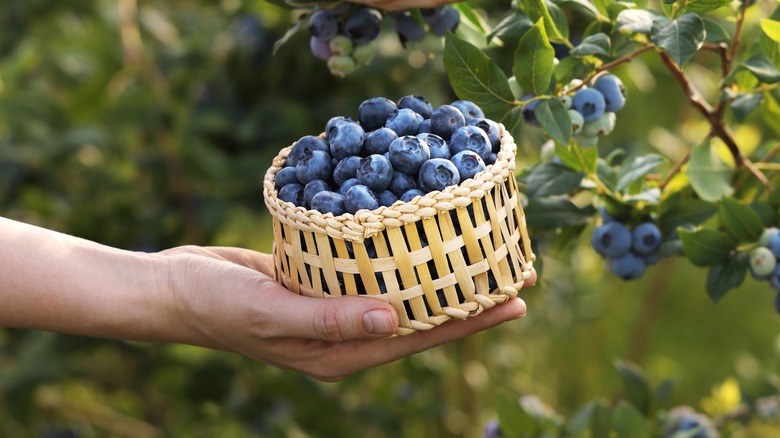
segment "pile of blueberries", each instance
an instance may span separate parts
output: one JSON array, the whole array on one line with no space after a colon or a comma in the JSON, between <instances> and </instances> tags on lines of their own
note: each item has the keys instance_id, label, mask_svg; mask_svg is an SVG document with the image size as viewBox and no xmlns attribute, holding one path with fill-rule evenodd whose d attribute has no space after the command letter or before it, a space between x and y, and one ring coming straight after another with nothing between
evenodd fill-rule
<instances>
[{"instance_id":1,"label":"pile of blueberries","mask_svg":"<svg viewBox=\"0 0 780 438\"><path fill-rule=\"evenodd\" d=\"M616 122L616 113L624 107L626 99L625 89L622 82L617 76L608 73L597 77L590 87L583 85L581 81L574 81L566 87L560 99L568 111L572 124L572 130L576 142L582 146L593 146L597 144L599 136L607 135L614 130ZM533 100L523 108L524 121L532 125L539 125L534 111L541 100ZM573 95L568 93L567 89L576 89ZM523 100L531 99L534 95L526 95Z\"/></svg>"},{"instance_id":2,"label":"pile of blueberries","mask_svg":"<svg viewBox=\"0 0 780 438\"><path fill-rule=\"evenodd\" d=\"M285 166L274 176L278 199L298 206L337 216L348 212L353 214L362 209L372 210L382 206L390 206L397 201L409 202L416 197L460 183L474 176L496 161L496 155L500 148L499 125L486 117L480 107L471 101L460 100L435 108L422 96L408 95L395 102L385 97L375 97L363 101L358 108L358 121L342 116L333 117L327 122L323 136L306 135L294 143L286 159Z\"/></svg>"},{"instance_id":3,"label":"pile of blueberries","mask_svg":"<svg viewBox=\"0 0 780 438\"><path fill-rule=\"evenodd\" d=\"M460 23L460 17L456 9L450 6L443 6L435 8L420 9L421 22L414 18L411 11L392 12L386 15L380 10L362 5L348 2L342 2L332 9L317 7L308 18L310 38L310 51L317 58L326 62L333 76L343 77L355 71L359 66L368 64L373 59L377 49L375 41L381 32L383 22L386 16L392 17L394 29L404 46L408 42L421 41L428 31L438 36L443 36L448 31L454 31Z\"/></svg>"},{"instance_id":4,"label":"pile of blueberries","mask_svg":"<svg viewBox=\"0 0 780 438\"><path fill-rule=\"evenodd\" d=\"M763 281L769 281L774 290L778 293L775 303L776 310L780 313L780 230L776 227L771 227L764 230L759 241L759 246L750 251L749 268L751 274L756 280Z\"/></svg>"},{"instance_id":5,"label":"pile of blueberries","mask_svg":"<svg viewBox=\"0 0 780 438\"><path fill-rule=\"evenodd\" d=\"M659 259L658 250L662 240L662 234L659 228L652 222L641 222L631 229L624 223L613 218L602 208L601 212L602 224L595 229L591 238L591 244L595 251L606 259L608 263L608 269L617 276L625 280L637 279L643 275L647 266L656 263Z\"/></svg>"}]
</instances>

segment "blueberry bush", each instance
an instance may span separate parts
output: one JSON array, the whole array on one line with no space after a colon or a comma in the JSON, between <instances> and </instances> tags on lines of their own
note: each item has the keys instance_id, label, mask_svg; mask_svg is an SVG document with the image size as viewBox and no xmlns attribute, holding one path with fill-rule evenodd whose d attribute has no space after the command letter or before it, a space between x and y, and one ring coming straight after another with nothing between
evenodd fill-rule
<instances>
[{"instance_id":1,"label":"blueberry bush","mask_svg":"<svg viewBox=\"0 0 780 438\"><path fill-rule=\"evenodd\" d=\"M365 187L354 192L355 209L381 187L376 205L420 196L420 169L435 159L451 162L459 174L477 170L487 151L465 150L447 115L485 113L475 124L491 139L492 121L504 123L518 143L518 177L537 258L539 285L521 291L530 313L522 320L327 384L228 354L193 347L102 340L27 330L0 329L0 435L26 437L178 436L697 437L771 437L780 434L780 341L776 311L780 279L779 150L780 128L780 15L777 2L556 0L476 1L434 10L411 10L394 14L350 4L299 2L118 0L113 2L6 0L0 8L0 214L129 250L154 251L182 244L231 245L271 251L271 221L262 201L260 181L279 149L298 142L293 165L277 174L281 198L320 210L344 208L336 188ZM394 138L429 119L450 141L421 133L396 144ZM334 117L337 151L317 137ZM340 116L364 126L361 157L349 151L360 132ZM394 160L390 145L409 153L428 145L428 161L402 151ZM418 175L394 171L389 183L384 160Z\"/></svg>"}]
</instances>

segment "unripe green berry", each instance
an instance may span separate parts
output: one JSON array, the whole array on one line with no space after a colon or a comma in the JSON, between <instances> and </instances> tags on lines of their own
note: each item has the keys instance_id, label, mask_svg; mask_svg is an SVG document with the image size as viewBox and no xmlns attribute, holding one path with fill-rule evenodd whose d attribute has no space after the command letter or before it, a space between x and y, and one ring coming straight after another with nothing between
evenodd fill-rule
<instances>
[{"instance_id":1,"label":"unripe green berry","mask_svg":"<svg viewBox=\"0 0 780 438\"><path fill-rule=\"evenodd\" d=\"M377 47L376 43L372 42L371 43L356 45L352 53L352 57L358 65L365 65L369 64L374 57L377 51Z\"/></svg>"},{"instance_id":2,"label":"unripe green berry","mask_svg":"<svg viewBox=\"0 0 780 438\"><path fill-rule=\"evenodd\" d=\"M543 144L540 150L540 160L543 162L551 162L555 155L555 145L553 141L549 140Z\"/></svg>"},{"instance_id":3,"label":"unripe green berry","mask_svg":"<svg viewBox=\"0 0 780 438\"><path fill-rule=\"evenodd\" d=\"M582 129L584 124L584 120L582 115L577 111L569 108L568 113L571 121L572 129L572 134L576 134L580 133Z\"/></svg>"},{"instance_id":4,"label":"unripe green berry","mask_svg":"<svg viewBox=\"0 0 780 438\"><path fill-rule=\"evenodd\" d=\"M585 123L582 129L582 134L588 136L593 136L606 135L610 133L614 130L616 122L616 117L615 113L605 113L596 120L588 123Z\"/></svg>"},{"instance_id":5,"label":"unripe green berry","mask_svg":"<svg viewBox=\"0 0 780 438\"><path fill-rule=\"evenodd\" d=\"M774 270L777 265L777 261L772 251L767 248L762 246L751 250L749 263L751 271L757 276L761 277L770 275Z\"/></svg>"},{"instance_id":6,"label":"unripe green berry","mask_svg":"<svg viewBox=\"0 0 780 438\"><path fill-rule=\"evenodd\" d=\"M559 99L566 109L571 109L572 102L572 98L570 95L566 94L562 94L559 98Z\"/></svg>"},{"instance_id":7,"label":"unripe green berry","mask_svg":"<svg viewBox=\"0 0 780 438\"><path fill-rule=\"evenodd\" d=\"M357 66L354 60L351 56L331 56L327 62L328 67L331 73L335 76L341 78L355 71Z\"/></svg>"},{"instance_id":8,"label":"unripe green berry","mask_svg":"<svg viewBox=\"0 0 780 438\"><path fill-rule=\"evenodd\" d=\"M354 45L351 39L345 35L337 35L329 41L329 45L332 55L339 56L348 55L353 51Z\"/></svg>"},{"instance_id":9,"label":"unripe green berry","mask_svg":"<svg viewBox=\"0 0 780 438\"><path fill-rule=\"evenodd\" d=\"M762 246L767 246L771 238L775 235L779 233L780 233L780 229L776 227L771 227L764 229L764 230L759 240L759 244Z\"/></svg>"}]
</instances>

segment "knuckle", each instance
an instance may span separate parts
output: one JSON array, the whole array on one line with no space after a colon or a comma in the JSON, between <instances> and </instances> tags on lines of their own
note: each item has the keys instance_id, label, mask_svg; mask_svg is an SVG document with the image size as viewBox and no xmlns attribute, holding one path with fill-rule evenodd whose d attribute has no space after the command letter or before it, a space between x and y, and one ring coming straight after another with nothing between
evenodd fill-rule
<instances>
[{"instance_id":1,"label":"knuckle","mask_svg":"<svg viewBox=\"0 0 780 438\"><path fill-rule=\"evenodd\" d=\"M313 319L314 327L314 331L319 338L329 342L343 342L345 338L339 311L336 307L326 306L320 312L317 318Z\"/></svg>"}]
</instances>

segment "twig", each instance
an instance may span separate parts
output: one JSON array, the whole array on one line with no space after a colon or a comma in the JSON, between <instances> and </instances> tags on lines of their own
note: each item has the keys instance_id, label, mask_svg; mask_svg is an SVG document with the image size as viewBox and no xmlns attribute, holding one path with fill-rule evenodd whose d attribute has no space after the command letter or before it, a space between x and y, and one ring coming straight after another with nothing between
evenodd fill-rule
<instances>
[{"instance_id":1,"label":"twig","mask_svg":"<svg viewBox=\"0 0 780 438\"><path fill-rule=\"evenodd\" d=\"M654 48L654 44L649 43L622 57L598 67L594 72L583 80L582 83L567 90L570 93L575 91L583 87L599 74L614 68L622 64L629 62L643 53Z\"/></svg>"},{"instance_id":2,"label":"twig","mask_svg":"<svg viewBox=\"0 0 780 438\"><path fill-rule=\"evenodd\" d=\"M682 159L676 163L674 167L670 171L659 184L658 187L661 192L663 192L665 188L674 177L680 172L682 168L689 160L691 155L691 151L688 151Z\"/></svg>"}]
</instances>

